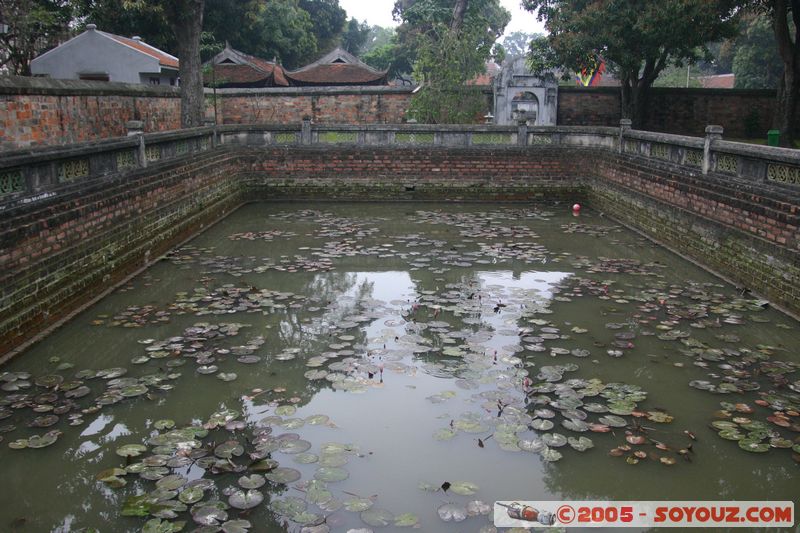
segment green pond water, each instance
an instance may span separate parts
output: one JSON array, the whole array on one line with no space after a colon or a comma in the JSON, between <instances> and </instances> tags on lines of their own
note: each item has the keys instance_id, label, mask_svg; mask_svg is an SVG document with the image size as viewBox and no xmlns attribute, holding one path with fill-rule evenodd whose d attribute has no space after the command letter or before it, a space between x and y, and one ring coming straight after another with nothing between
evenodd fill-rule
<instances>
[{"instance_id":1,"label":"green pond water","mask_svg":"<svg viewBox=\"0 0 800 533\"><path fill-rule=\"evenodd\" d=\"M795 321L593 211L574 218L564 206L398 204L260 203L243 206L2 368L0 455L3 471L0 531L171 531L163 522L186 521L184 532L218 520L230 532L251 523L250 531L305 531L402 530L415 523L421 531L492 531L490 520L473 501L518 500L792 500L798 503L800 329ZM477 514L459 522L441 520L437 509L448 503ZM433 491L447 481L451 490Z\"/></svg>"}]
</instances>

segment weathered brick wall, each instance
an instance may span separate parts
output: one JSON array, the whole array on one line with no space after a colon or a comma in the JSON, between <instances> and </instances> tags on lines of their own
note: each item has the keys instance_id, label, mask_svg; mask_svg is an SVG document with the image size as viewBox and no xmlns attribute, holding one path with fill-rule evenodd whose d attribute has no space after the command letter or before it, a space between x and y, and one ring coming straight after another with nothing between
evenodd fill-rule
<instances>
[{"instance_id":1,"label":"weathered brick wall","mask_svg":"<svg viewBox=\"0 0 800 533\"><path fill-rule=\"evenodd\" d=\"M795 312L800 312L800 205L797 195L760 183L743 183L726 176L704 175L668 164L628 155L608 154L597 161L595 178L591 185L590 205L634 227L689 258L726 276L743 288L748 288Z\"/></svg>"},{"instance_id":2,"label":"weathered brick wall","mask_svg":"<svg viewBox=\"0 0 800 533\"><path fill-rule=\"evenodd\" d=\"M126 135L125 123L130 120L143 120L146 131L160 131L173 130L180 127L180 100L178 91L169 87L158 88L112 83L13 77L0 77L0 150L22 148L40 145L67 144L122 136Z\"/></svg>"},{"instance_id":3,"label":"weathered brick wall","mask_svg":"<svg viewBox=\"0 0 800 533\"><path fill-rule=\"evenodd\" d=\"M766 132L770 129L775 102L775 92L767 90L742 90L679 88L653 88L644 129L659 132L699 136L704 135L705 127L711 124L724 126L724 137L732 139L766 138ZM621 100L619 88L607 87L587 88L563 87L558 90L558 124L566 126L617 126L621 117Z\"/></svg>"},{"instance_id":4,"label":"weathered brick wall","mask_svg":"<svg viewBox=\"0 0 800 533\"><path fill-rule=\"evenodd\" d=\"M404 122L411 95L407 92L382 94L345 93L328 95L299 93L290 95L262 93L223 95L218 97L218 121L223 124L251 124L262 123L295 124L301 122L304 117L311 117L314 122L320 124L357 124L400 123Z\"/></svg>"},{"instance_id":5,"label":"weathered brick wall","mask_svg":"<svg viewBox=\"0 0 800 533\"><path fill-rule=\"evenodd\" d=\"M148 258L154 259L170 247L239 202L239 186L230 178L238 168L236 155L220 149L215 153L161 166L157 169L123 173L112 178L93 180L43 201L4 212L0 225L0 285L2 292L0 308L0 353L46 326L73 308L99 293L126 273L144 265Z\"/></svg>"},{"instance_id":6,"label":"weathered brick wall","mask_svg":"<svg viewBox=\"0 0 800 533\"><path fill-rule=\"evenodd\" d=\"M290 154L281 149L249 151L243 155L240 179L249 190L247 197L273 198L277 197L308 198L316 197L350 199L374 198L386 201L423 199L462 200L513 200L576 201L585 197L585 181L580 168L580 157L565 157L566 150L542 149L535 152L523 149L387 148L328 148L310 147L293 149Z\"/></svg>"}]
</instances>

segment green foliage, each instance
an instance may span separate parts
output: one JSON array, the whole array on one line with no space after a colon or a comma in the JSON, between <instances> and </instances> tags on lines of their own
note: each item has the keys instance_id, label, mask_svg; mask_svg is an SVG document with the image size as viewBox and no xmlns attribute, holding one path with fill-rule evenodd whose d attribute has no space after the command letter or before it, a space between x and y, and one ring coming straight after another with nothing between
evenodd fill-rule
<instances>
[{"instance_id":1,"label":"green foliage","mask_svg":"<svg viewBox=\"0 0 800 533\"><path fill-rule=\"evenodd\" d=\"M687 66L670 65L664 69L653 84L654 87L687 87ZM695 65L689 66L689 79L688 87L697 88L702 87L702 84L698 78L701 72Z\"/></svg>"},{"instance_id":2,"label":"green foliage","mask_svg":"<svg viewBox=\"0 0 800 533\"><path fill-rule=\"evenodd\" d=\"M413 97L409 113L417 121L427 123L469 123L478 120L486 108L486 101L480 89L469 85L469 81L485 71L485 65L491 56L494 45L510 19L510 14L495 0L473 0L468 3L460 27L453 28L454 2L450 0L418 0L396 2L395 13L403 22L398 30L399 45L413 49L415 56L412 61L414 79L423 86Z\"/></svg>"},{"instance_id":3,"label":"green foliage","mask_svg":"<svg viewBox=\"0 0 800 533\"><path fill-rule=\"evenodd\" d=\"M0 0L0 20L8 26L5 32L0 33L0 67L4 67L10 74L30 75L30 61L45 48L54 45L57 38L65 34L71 19L71 4L66 0Z\"/></svg>"},{"instance_id":4,"label":"green foliage","mask_svg":"<svg viewBox=\"0 0 800 533\"><path fill-rule=\"evenodd\" d=\"M735 76L735 88L756 89L773 89L777 87L783 71L783 64L777 50L774 34L770 20L764 16L755 16L749 20L743 33L737 41L732 66Z\"/></svg>"},{"instance_id":5,"label":"green foliage","mask_svg":"<svg viewBox=\"0 0 800 533\"><path fill-rule=\"evenodd\" d=\"M532 41L544 37L542 34L530 34L525 32L517 31L506 35L501 43L508 57L518 57L526 55L529 50L529 46Z\"/></svg>"},{"instance_id":6,"label":"green foliage","mask_svg":"<svg viewBox=\"0 0 800 533\"><path fill-rule=\"evenodd\" d=\"M634 126L642 126L648 90L659 75L668 65L697 60L706 54L706 44L735 34L737 27L737 0L660 0L656 2L644 2L637 0L522 0L525 8L532 11L538 10L538 17L545 22L551 52L538 59L539 63L564 67L573 71L593 68L600 60L605 60L608 68L621 79L624 114L634 119Z\"/></svg>"},{"instance_id":7,"label":"green foliage","mask_svg":"<svg viewBox=\"0 0 800 533\"><path fill-rule=\"evenodd\" d=\"M370 27L364 22L360 23L357 19L351 18L348 22L345 30L341 37L341 47L347 51L355 55L359 55L367 40L370 34Z\"/></svg>"},{"instance_id":8,"label":"green foliage","mask_svg":"<svg viewBox=\"0 0 800 533\"><path fill-rule=\"evenodd\" d=\"M299 8L303 10L309 14L313 27L311 31L317 42L317 46L316 55L320 55L333 49L345 30L347 18L347 13L339 4L339 0L299 0ZM229 2L232 0L223 0Z\"/></svg>"},{"instance_id":9,"label":"green foliage","mask_svg":"<svg viewBox=\"0 0 800 533\"><path fill-rule=\"evenodd\" d=\"M375 49L383 46L391 44L396 34L394 28L388 28L375 25L375 26L370 27L369 33L365 42L362 48L362 54L366 54Z\"/></svg>"},{"instance_id":10,"label":"green foliage","mask_svg":"<svg viewBox=\"0 0 800 533\"><path fill-rule=\"evenodd\" d=\"M410 108L410 116L422 123L472 123L479 119L486 107L485 99L479 87L467 85L468 81L483 71L486 57L475 53L474 42L460 33L442 25L433 32L420 37L417 58L414 65L414 77L422 83L422 89L413 96Z\"/></svg>"}]
</instances>

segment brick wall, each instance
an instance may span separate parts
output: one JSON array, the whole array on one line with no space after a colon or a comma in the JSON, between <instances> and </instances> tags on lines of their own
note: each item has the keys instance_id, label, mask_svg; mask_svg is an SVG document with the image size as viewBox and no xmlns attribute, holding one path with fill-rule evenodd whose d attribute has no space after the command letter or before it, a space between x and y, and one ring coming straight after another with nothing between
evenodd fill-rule
<instances>
[{"instance_id":1,"label":"brick wall","mask_svg":"<svg viewBox=\"0 0 800 533\"><path fill-rule=\"evenodd\" d=\"M67 144L122 136L126 135L125 123L130 120L143 120L147 131L173 130L180 127L180 98L176 89L167 87L156 88L114 83L28 78L7 76L0 78L0 150L12 149L51 144Z\"/></svg>"},{"instance_id":2,"label":"brick wall","mask_svg":"<svg viewBox=\"0 0 800 533\"><path fill-rule=\"evenodd\" d=\"M766 132L770 129L775 101L775 92L767 90L742 90L679 88L653 88L645 128L651 131L689 135L702 136L708 124L723 125L725 137L739 139L758 137L766 138ZM620 89L611 87L584 88L576 87L561 87L558 93L558 125L617 126L621 115L621 104Z\"/></svg>"},{"instance_id":3,"label":"brick wall","mask_svg":"<svg viewBox=\"0 0 800 533\"><path fill-rule=\"evenodd\" d=\"M237 171L237 158L229 152L220 150L213 154L193 157L191 161L161 165L156 169L122 173L111 179L89 180L80 187L46 200L3 212L0 228L0 285L2 292L0 308L0 351L16 344L102 291L128 272L140 267L239 202L239 186L228 178Z\"/></svg>"},{"instance_id":4,"label":"brick wall","mask_svg":"<svg viewBox=\"0 0 800 533\"><path fill-rule=\"evenodd\" d=\"M347 124L400 123L404 122L411 95L408 91L397 93L368 93L314 94L298 93L289 95L264 93L221 95L218 99L218 121L223 124L253 124L260 123L295 124L301 122L304 116L309 116L317 124Z\"/></svg>"},{"instance_id":5,"label":"brick wall","mask_svg":"<svg viewBox=\"0 0 800 533\"><path fill-rule=\"evenodd\" d=\"M800 207L797 195L759 183L746 184L720 175L703 175L666 163L660 164L641 157L619 154L608 154L597 162L589 200L591 206L643 232L652 238L702 265L724 275L741 287L749 289L795 312L800 312Z\"/></svg>"}]
</instances>

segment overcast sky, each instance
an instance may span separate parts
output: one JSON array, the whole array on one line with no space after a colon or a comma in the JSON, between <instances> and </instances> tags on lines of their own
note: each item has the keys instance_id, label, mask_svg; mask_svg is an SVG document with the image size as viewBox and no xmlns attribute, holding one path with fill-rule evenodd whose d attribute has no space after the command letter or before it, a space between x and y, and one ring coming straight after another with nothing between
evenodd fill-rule
<instances>
[{"instance_id":1,"label":"overcast sky","mask_svg":"<svg viewBox=\"0 0 800 533\"><path fill-rule=\"evenodd\" d=\"M366 20L369 25L377 25L387 27L398 25L392 18L392 11L394 4L394 0L339 0L339 4L347 11L349 17L354 17L361 21ZM506 34L516 31L524 31L528 33L545 33L542 24L537 21L535 16L520 7L520 0L500 0L501 4L512 13L512 19L506 29Z\"/></svg>"}]
</instances>

